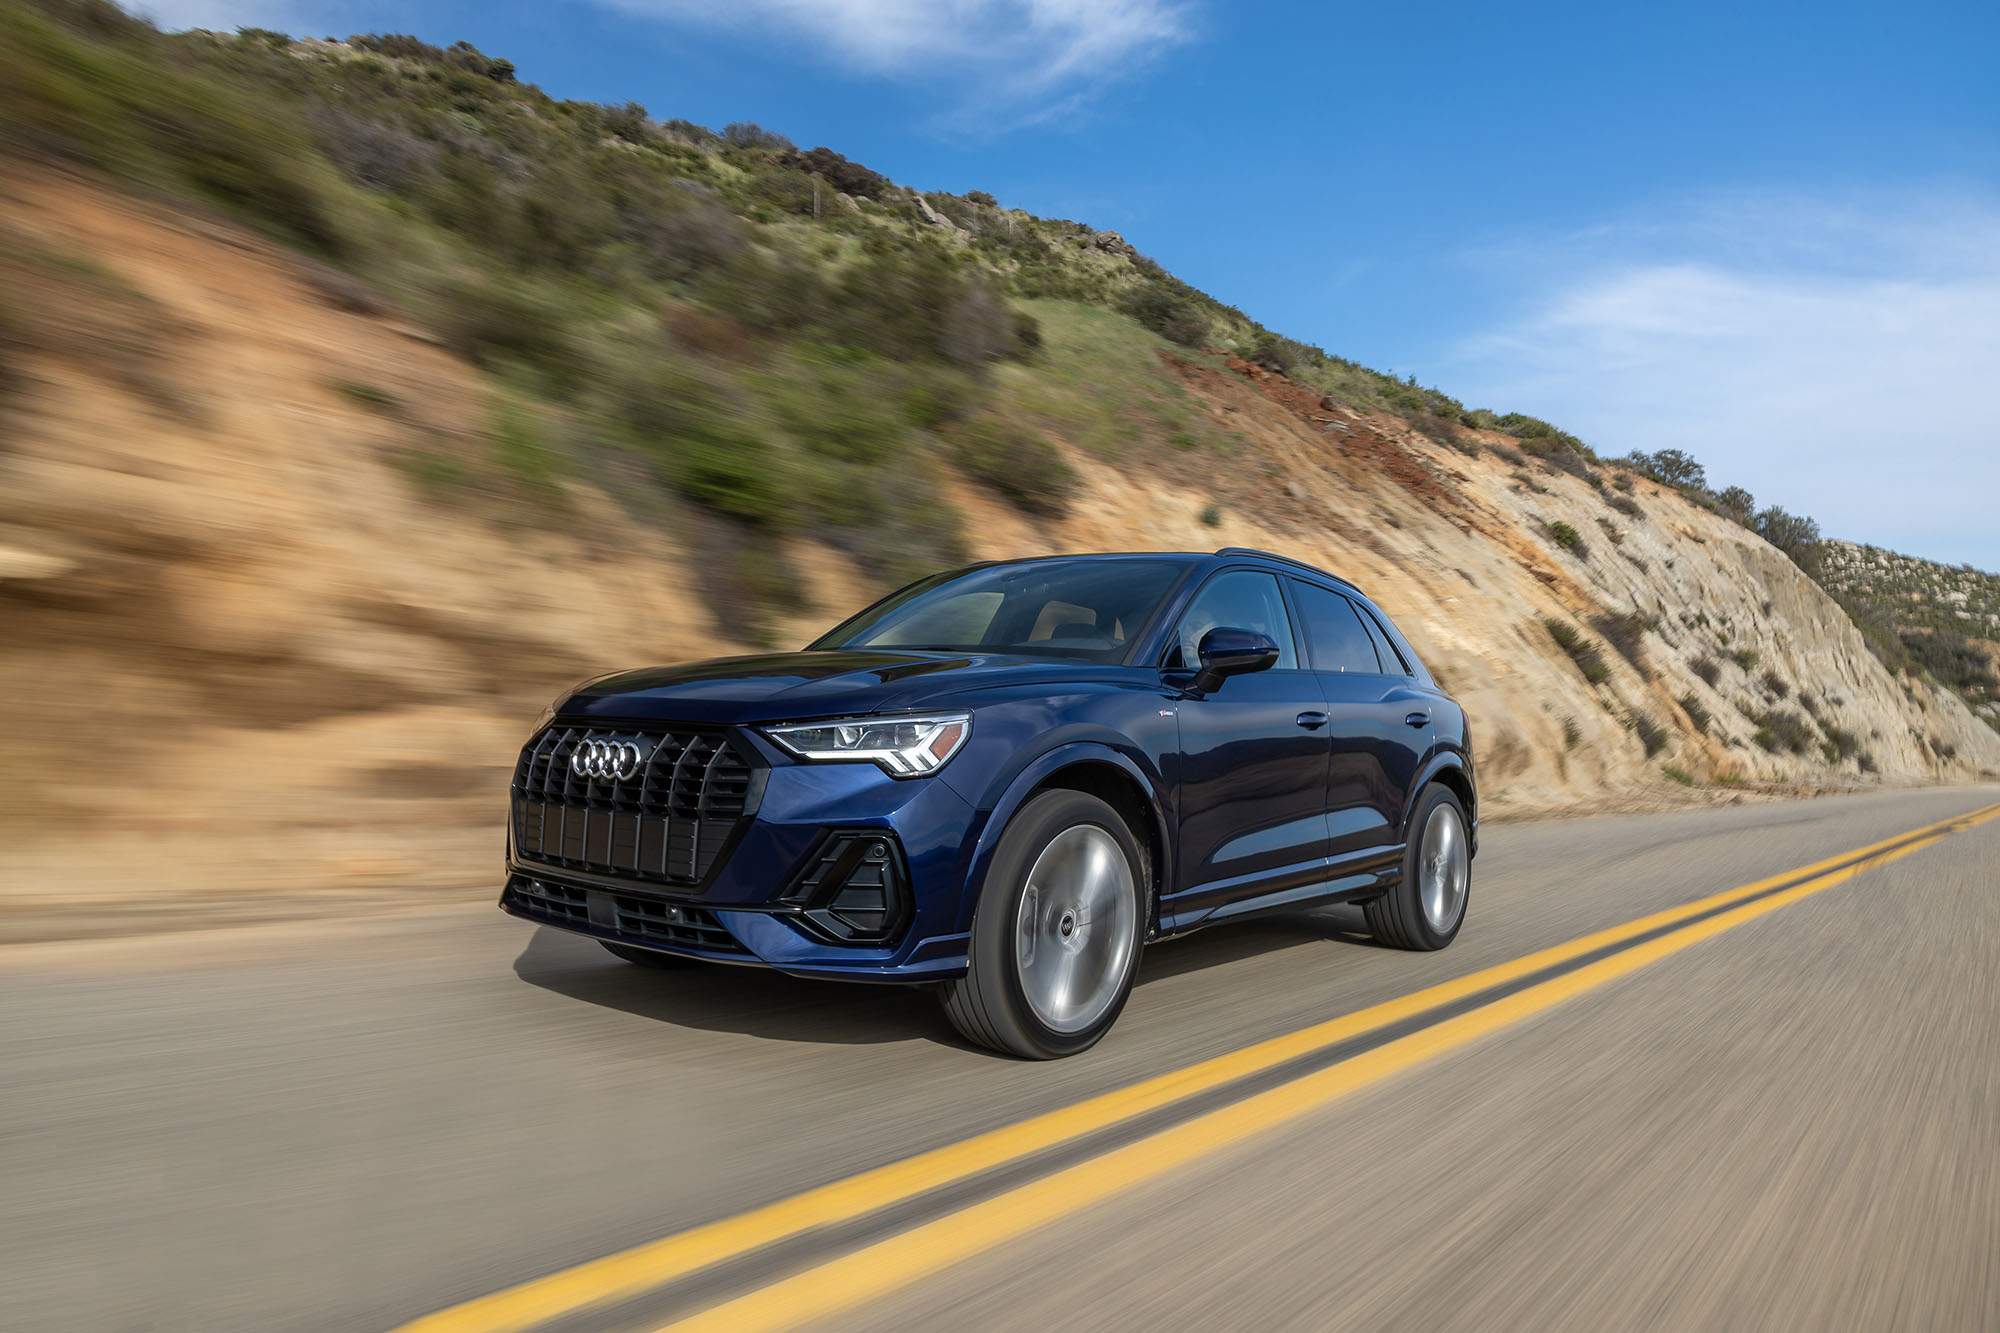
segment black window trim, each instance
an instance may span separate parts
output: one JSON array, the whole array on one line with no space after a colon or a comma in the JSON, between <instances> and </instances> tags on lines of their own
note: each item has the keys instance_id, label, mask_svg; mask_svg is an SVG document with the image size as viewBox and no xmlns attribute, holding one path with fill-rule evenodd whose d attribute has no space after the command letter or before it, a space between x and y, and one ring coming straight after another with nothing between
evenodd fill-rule
<instances>
[{"instance_id":1,"label":"black window trim","mask_svg":"<svg viewBox=\"0 0 2000 1333\"><path fill-rule=\"evenodd\" d=\"M1349 595L1348 599L1362 619L1364 624L1378 641L1377 646L1378 658L1386 647L1392 661L1402 669L1398 672L1388 670L1388 662L1384 662L1384 675L1398 675L1417 680L1417 672L1411 667L1410 662L1382 622L1382 617L1368 604Z\"/></svg>"}]
</instances>

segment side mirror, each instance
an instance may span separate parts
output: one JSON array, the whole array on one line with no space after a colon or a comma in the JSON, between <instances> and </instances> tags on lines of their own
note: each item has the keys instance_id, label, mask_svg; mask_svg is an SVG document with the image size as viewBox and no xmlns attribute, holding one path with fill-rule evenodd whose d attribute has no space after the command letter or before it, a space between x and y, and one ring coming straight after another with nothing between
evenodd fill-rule
<instances>
[{"instance_id":1,"label":"side mirror","mask_svg":"<svg viewBox=\"0 0 2000 1333\"><path fill-rule=\"evenodd\" d=\"M1238 628L1216 627L1204 634L1198 648L1201 665L1191 684L1192 689L1203 694L1212 693L1227 677L1268 669L1276 663L1280 655L1278 646L1270 636L1261 632Z\"/></svg>"}]
</instances>

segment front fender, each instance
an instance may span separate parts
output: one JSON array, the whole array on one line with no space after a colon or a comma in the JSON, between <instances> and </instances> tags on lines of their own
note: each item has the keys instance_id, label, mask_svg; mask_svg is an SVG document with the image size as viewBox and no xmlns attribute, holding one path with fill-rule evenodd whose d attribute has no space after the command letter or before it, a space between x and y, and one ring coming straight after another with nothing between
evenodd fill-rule
<instances>
[{"instance_id":1,"label":"front fender","mask_svg":"<svg viewBox=\"0 0 2000 1333\"><path fill-rule=\"evenodd\" d=\"M999 841L1014 814L1046 780L1064 769L1082 764L1105 764L1116 768L1130 778L1145 793L1161 858L1155 872L1160 884L1171 884L1173 841L1169 834L1164 784L1159 774L1120 749L1095 741L1078 741L1058 745L1032 759L1007 782L983 822L968 865L958 930L968 931Z\"/></svg>"}]
</instances>

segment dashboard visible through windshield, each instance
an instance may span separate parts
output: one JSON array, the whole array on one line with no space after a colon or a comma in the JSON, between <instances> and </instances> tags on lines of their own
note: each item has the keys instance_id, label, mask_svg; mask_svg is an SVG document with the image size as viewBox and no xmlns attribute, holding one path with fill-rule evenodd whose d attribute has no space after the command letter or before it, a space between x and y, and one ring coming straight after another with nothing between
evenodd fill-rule
<instances>
[{"instance_id":1,"label":"dashboard visible through windshield","mask_svg":"<svg viewBox=\"0 0 2000 1333\"><path fill-rule=\"evenodd\" d=\"M1113 663L1122 660L1187 570L1185 562L1168 559L1095 559L1029 562L979 568L914 585L855 617L811 646L817 649L888 649L1049 655Z\"/></svg>"}]
</instances>

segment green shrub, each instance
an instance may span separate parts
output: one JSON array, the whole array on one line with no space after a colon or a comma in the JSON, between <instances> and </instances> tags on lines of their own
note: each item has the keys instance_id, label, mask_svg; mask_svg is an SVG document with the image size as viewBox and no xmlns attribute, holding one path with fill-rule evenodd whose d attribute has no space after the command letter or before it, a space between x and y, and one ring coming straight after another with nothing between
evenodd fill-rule
<instances>
[{"instance_id":1,"label":"green shrub","mask_svg":"<svg viewBox=\"0 0 2000 1333\"><path fill-rule=\"evenodd\" d=\"M1797 713L1789 710L1771 710L1760 714L1754 719L1758 725L1752 740L1768 752L1788 751L1795 754L1803 754L1814 746L1815 738L1810 724Z\"/></svg>"},{"instance_id":2,"label":"green shrub","mask_svg":"<svg viewBox=\"0 0 2000 1333\"><path fill-rule=\"evenodd\" d=\"M1200 521L1206 526L1215 527L1220 525L1222 518L1222 510L1216 503L1210 502L1203 507L1200 513Z\"/></svg>"},{"instance_id":3,"label":"green shrub","mask_svg":"<svg viewBox=\"0 0 2000 1333\"><path fill-rule=\"evenodd\" d=\"M1696 731L1704 734L1707 732L1712 719L1710 712L1693 691L1688 691L1680 697L1679 702L1683 710L1688 716Z\"/></svg>"},{"instance_id":4,"label":"green shrub","mask_svg":"<svg viewBox=\"0 0 2000 1333\"><path fill-rule=\"evenodd\" d=\"M1644 518L1644 511L1632 497L1620 494L1607 497L1607 503L1613 508L1633 518ZM1620 479L1630 485L1630 479L1621 475Z\"/></svg>"},{"instance_id":5,"label":"green shrub","mask_svg":"<svg viewBox=\"0 0 2000 1333\"><path fill-rule=\"evenodd\" d=\"M545 426L531 409L518 402L503 398L494 403L488 433L494 459L524 493L544 504L561 507L565 501L559 480L570 470L564 457L548 438Z\"/></svg>"},{"instance_id":6,"label":"green shrub","mask_svg":"<svg viewBox=\"0 0 2000 1333\"><path fill-rule=\"evenodd\" d=\"M1545 618L1544 623L1553 640L1570 658L1591 685L1603 684L1608 679L1609 671L1596 645L1569 624L1552 618Z\"/></svg>"},{"instance_id":7,"label":"green shrub","mask_svg":"<svg viewBox=\"0 0 2000 1333\"><path fill-rule=\"evenodd\" d=\"M1641 714L1633 716L1633 729L1644 747L1646 756L1649 759L1665 747L1668 740L1668 733L1648 716Z\"/></svg>"},{"instance_id":8,"label":"green shrub","mask_svg":"<svg viewBox=\"0 0 2000 1333\"><path fill-rule=\"evenodd\" d=\"M356 404L372 411L387 414L400 410L402 404L397 395L378 386L351 380L336 380L332 387L340 394Z\"/></svg>"},{"instance_id":9,"label":"green shrub","mask_svg":"<svg viewBox=\"0 0 2000 1333\"><path fill-rule=\"evenodd\" d=\"M1602 613L1591 618L1591 625L1624 657L1643 675L1650 675L1645 658L1643 636L1647 631L1657 627L1652 620L1635 612L1620 613Z\"/></svg>"},{"instance_id":10,"label":"green shrub","mask_svg":"<svg viewBox=\"0 0 2000 1333\"><path fill-rule=\"evenodd\" d=\"M1565 749L1573 751L1581 740L1581 729L1573 717L1564 716L1562 720L1563 741Z\"/></svg>"},{"instance_id":11,"label":"green shrub","mask_svg":"<svg viewBox=\"0 0 2000 1333\"><path fill-rule=\"evenodd\" d=\"M1716 685L1720 675L1720 665L1713 656L1705 655L1691 664L1691 670L1711 688Z\"/></svg>"},{"instance_id":12,"label":"green shrub","mask_svg":"<svg viewBox=\"0 0 2000 1333\"><path fill-rule=\"evenodd\" d=\"M430 304L431 318L450 346L469 358L491 368L505 368L512 364L534 371L546 392L565 398L579 389L589 363L577 333L578 312L556 285L537 279L499 274L453 273L438 278Z\"/></svg>"},{"instance_id":13,"label":"green shrub","mask_svg":"<svg viewBox=\"0 0 2000 1333\"><path fill-rule=\"evenodd\" d=\"M1545 525L1545 532L1557 546L1583 558L1588 557L1588 548L1580 534L1571 525L1559 520Z\"/></svg>"},{"instance_id":14,"label":"green shrub","mask_svg":"<svg viewBox=\"0 0 2000 1333\"><path fill-rule=\"evenodd\" d=\"M1756 665L1759 659L1759 653L1753 648L1745 647L1733 650L1730 654L1733 661L1746 673L1752 670Z\"/></svg>"},{"instance_id":15,"label":"green shrub","mask_svg":"<svg viewBox=\"0 0 2000 1333\"><path fill-rule=\"evenodd\" d=\"M967 473L996 491L1025 514L1057 518L1067 512L1069 498L1079 486L1080 478L1052 443L1024 427L991 415L968 421L955 430L956 459Z\"/></svg>"},{"instance_id":16,"label":"green shrub","mask_svg":"<svg viewBox=\"0 0 2000 1333\"><path fill-rule=\"evenodd\" d=\"M1820 564L1820 535L1817 523L1807 516L1790 514L1781 507L1773 506L1755 514L1752 525L1758 535L1787 555L1803 571L1810 575L1817 574Z\"/></svg>"},{"instance_id":17,"label":"green shrub","mask_svg":"<svg viewBox=\"0 0 2000 1333\"><path fill-rule=\"evenodd\" d=\"M1672 781L1684 787L1692 787L1696 784L1692 776L1685 770L1673 764L1666 764L1662 766L1662 774Z\"/></svg>"},{"instance_id":18,"label":"green shrub","mask_svg":"<svg viewBox=\"0 0 2000 1333\"><path fill-rule=\"evenodd\" d=\"M1780 699L1787 697L1790 692L1790 685L1774 671L1768 670L1762 674L1762 680L1767 689Z\"/></svg>"},{"instance_id":19,"label":"green shrub","mask_svg":"<svg viewBox=\"0 0 2000 1333\"><path fill-rule=\"evenodd\" d=\"M1120 302L1119 309L1145 327L1173 342L1192 348L1204 346L1212 329L1208 315L1194 302L1165 282L1144 282L1131 290Z\"/></svg>"}]
</instances>

